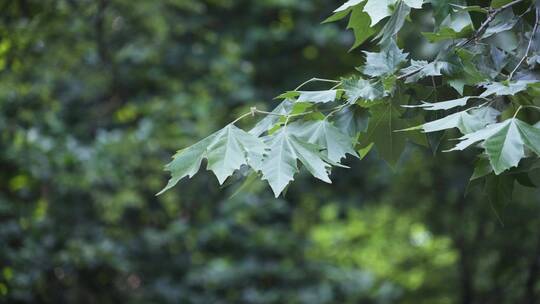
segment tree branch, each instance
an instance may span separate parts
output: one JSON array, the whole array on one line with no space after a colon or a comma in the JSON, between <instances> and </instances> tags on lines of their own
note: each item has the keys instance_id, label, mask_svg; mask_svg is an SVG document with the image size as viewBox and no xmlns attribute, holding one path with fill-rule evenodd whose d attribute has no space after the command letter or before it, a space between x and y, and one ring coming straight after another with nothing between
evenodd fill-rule
<instances>
[{"instance_id":1,"label":"tree branch","mask_svg":"<svg viewBox=\"0 0 540 304\"><path fill-rule=\"evenodd\" d=\"M464 40L457 44L456 47L460 48L466 45L472 41L477 39L482 36L487 29L489 25L494 19L497 15L506 9L511 7L522 2L527 1L525 0L515 0L497 9L489 11L486 19L480 26L473 34L471 37L466 40Z\"/></svg>"}]
</instances>

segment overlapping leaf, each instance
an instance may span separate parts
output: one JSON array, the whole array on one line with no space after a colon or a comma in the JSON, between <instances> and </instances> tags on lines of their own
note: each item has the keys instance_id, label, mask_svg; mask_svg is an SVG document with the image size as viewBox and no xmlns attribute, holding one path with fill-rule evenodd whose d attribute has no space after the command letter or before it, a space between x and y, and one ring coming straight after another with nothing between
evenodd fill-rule
<instances>
[{"instance_id":1,"label":"overlapping leaf","mask_svg":"<svg viewBox=\"0 0 540 304\"><path fill-rule=\"evenodd\" d=\"M361 139L362 147L367 147L373 143L382 159L392 166L396 164L400 157L404 149L407 142L407 136L401 132L394 132L397 130L405 128L407 125L407 121L401 117L401 113L397 107L389 102L370 107L370 113L371 115L368 127L366 133Z\"/></svg>"},{"instance_id":2,"label":"overlapping leaf","mask_svg":"<svg viewBox=\"0 0 540 304\"><path fill-rule=\"evenodd\" d=\"M364 99L372 101L379 99L387 95L386 94L382 83L378 82L371 81L360 78L351 78L353 79L348 79L343 82L343 86L344 90L349 103L354 103L360 99Z\"/></svg>"},{"instance_id":3,"label":"overlapping leaf","mask_svg":"<svg viewBox=\"0 0 540 304\"><path fill-rule=\"evenodd\" d=\"M174 186L184 177L191 177L199 171L203 158L208 160L208 169L213 171L221 185L235 170L250 162L250 156L261 158L267 148L266 144L260 139L231 124L188 148L179 151L174 157L173 161L166 165L166 170L171 171L171 178L165 188L157 194L161 194Z\"/></svg>"},{"instance_id":4,"label":"overlapping leaf","mask_svg":"<svg viewBox=\"0 0 540 304\"><path fill-rule=\"evenodd\" d=\"M284 115L288 114L293 109L294 101L290 99L284 99L271 113L273 114L267 116L256 124L248 133L257 137L268 131L271 128L279 121L280 117L279 115Z\"/></svg>"},{"instance_id":5,"label":"overlapping leaf","mask_svg":"<svg viewBox=\"0 0 540 304\"><path fill-rule=\"evenodd\" d=\"M348 154L355 156L357 155L353 147L351 137L343 133L326 119L323 120L309 121L291 126L291 128L296 136L307 141L307 142L318 145L325 148L323 152L333 162L338 163Z\"/></svg>"},{"instance_id":6,"label":"overlapping leaf","mask_svg":"<svg viewBox=\"0 0 540 304\"><path fill-rule=\"evenodd\" d=\"M438 60L431 62L420 60L411 60L411 64L408 67L401 69L399 73L403 76L407 76L404 83L410 83L419 81L419 80L429 76L441 76L443 72L449 72L450 68L450 64L447 62Z\"/></svg>"},{"instance_id":7,"label":"overlapping leaf","mask_svg":"<svg viewBox=\"0 0 540 304\"><path fill-rule=\"evenodd\" d=\"M364 52L366 55L366 63L361 70L363 74L370 76L375 77L392 74L398 70L400 66L407 58L408 54L399 49L395 41L393 41L388 45L380 52L376 53L368 52Z\"/></svg>"},{"instance_id":8,"label":"overlapping leaf","mask_svg":"<svg viewBox=\"0 0 540 304\"><path fill-rule=\"evenodd\" d=\"M520 160L525 157L526 148L540 157L540 129L534 127L516 118L511 118L499 123L493 124L487 127L472 133L467 134L460 138L461 142L456 145L452 150L462 150L476 143L480 142L489 158L490 162L495 174L499 174L510 168L517 166Z\"/></svg>"},{"instance_id":9,"label":"overlapping leaf","mask_svg":"<svg viewBox=\"0 0 540 304\"><path fill-rule=\"evenodd\" d=\"M477 131L488 125L496 122L496 117L501 113L492 107L484 106L483 107L470 109L451 114L440 119L428 122L420 126L408 129L408 130L421 129L427 133L441 131L454 128L458 128L461 133L465 134Z\"/></svg>"},{"instance_id":10,"label":"overlapping leaf","mask_svg":"<svg viewBox=\"0 0 540 304\"><path fill-rule=\"evenodd\" d=\"M324 155L320 152L321 148L317 145L311 144L298 138L288 127L281 129L269 139L270 150L262 166L262 170L263 179L268 181L276 197L282 192L293 179L298 170L297 162L300 161L312 175L321 180L331 184L331 181L328 175L331 166Z\"/></svg>"}]
</instances>

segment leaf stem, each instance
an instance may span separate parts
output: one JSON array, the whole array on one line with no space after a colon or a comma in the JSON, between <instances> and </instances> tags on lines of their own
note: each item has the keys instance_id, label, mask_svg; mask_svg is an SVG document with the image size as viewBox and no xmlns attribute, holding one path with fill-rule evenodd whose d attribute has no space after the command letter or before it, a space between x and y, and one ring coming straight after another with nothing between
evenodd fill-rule
<instances>
[{"instance_id":1,"label":"leaf stem","mask_svg":"<svg viewBox=\"0 0 540 304\"><path fill-rule=\"evenodd\" d=\"M243 119L249 116L255 116L255 114L273 115L275 116L286 117L287 121L291 118L306 115L313 113L315 112L313 111L308 111L300 113L292 114L282 114L265 111L256 109L256 107L252 107L249 112L243 114L230 123L230 124L234 124Z\"/></svg>"},{"instance_id":2,"label":"leaf stem","mask_svg":"<svg viewBox=\"0 0 540 304\"><path fill-rule=\"evenodd\" d=\"M513 116L513 119L516 118L516 117L520 111L523 107L521 104L516 111Z\"/></svg>"},{"instance_id":3,"label":"leaf stem","mask_svg":"<svg viewBox=\"0 0 540 304\"><path fill-rule=\"evenodd\" d=\"M304 86L312 82L326 82L337 83L341 83L341 81L333 80L329 79L317 78L312 78L308 80L299 85L294 91L296 91L298 90Z\"/></svg>"}]
</instances>

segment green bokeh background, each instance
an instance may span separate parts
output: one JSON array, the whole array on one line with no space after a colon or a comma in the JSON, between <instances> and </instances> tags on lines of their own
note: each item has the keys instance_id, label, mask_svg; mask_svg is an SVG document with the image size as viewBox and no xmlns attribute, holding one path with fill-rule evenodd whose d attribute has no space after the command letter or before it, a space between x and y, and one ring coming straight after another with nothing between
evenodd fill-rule
<instances>
[{"instance_id":1,"label":"green bokeh background","mask_svg":"<svg viewBox=\"0 0 540 304\"><path fill-rule=\"evenodd\" d=\"M275 199L266 183L256 182L234 195L241 181L234 178L227 187L221 188L213 175L205 171L156 198L169 176L161 170L175 150L191 144L255 106L269 110L278 103L273 97L312 77L336 78L352 73L364 58L360 50L346 52L354 40L345 23L319 24L343 1L293 0L0 0L0 303L464 303L536 303L540 293L540 192L516 185L514 201L495 211L479 188L464 197L475 153L433 154L427 149L410 145L393 171L373 153L363 160L347 159L350 170L335 169L332 185L322 184L302 172L283 198ZM415 14L405 30L410 35L400 43L417 57L429 58L437 52L417 34L430 26L420 13ZM255 122L248 119L240 124L247 128Z\"/></svg>"}]
</instances>

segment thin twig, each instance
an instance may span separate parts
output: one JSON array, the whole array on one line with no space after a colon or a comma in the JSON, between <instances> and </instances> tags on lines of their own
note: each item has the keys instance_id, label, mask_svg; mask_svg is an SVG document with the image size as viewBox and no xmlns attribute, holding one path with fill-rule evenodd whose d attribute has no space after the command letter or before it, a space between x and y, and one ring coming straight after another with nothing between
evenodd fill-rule
<instances>
[{"instance_id":1,"label":"thin twig","mask_svg":"<svg viewBox=\"0 0 540 304\"><path fill-rule=\"evenodd\" d=\"M418 69L402 75L395 78L398 80L401 80L405 78L407 78L414 75L422 70L425 67L422 67Z\"/></svg>"},{"instance_id":2,"label":"thin twig","mask_svg":"<svg viewBox=\"0 0 540 304\"><path fill-rule=\"evenodd\" d=\"M506 9L511 7L524 1L526 0L516 0L502 6L499 8L494 10L490 10L486 19L480 26L473 34L470 38L467 39L462 41L456 45L456 47L461 48L463 47L472 41L477 39L482 36L487 29L489 25L494 19L497 15Z\"/></svg>"},{"instance_id":3,"label":"thin twig","mask_svg":"<svg viewBox=\"0 0 540 304\"><path fill-rule=\"evenodd\" d=\"M316 78L311 78L298 86L294 91L296 91L298 90L305 85L309 84L309 83L317 81L321 82L325 82L340 83L340 81L328 79Z\"/></svg>"},{"instance_id":4,"label":"thin twig","mask_svg":"<svg viewBox=\"0 0 540 304\"><path fill-rule=\"evenodd\" d=\"M349 106L351 106L351 104L346 103L341 105L335 108L328 114L327 115L325 118L326 119L330 118L333 115L337 112L338 112L345 108Z\"/></svg>"},{"instance_id":5,"label":"thin twig","mask_svg":"<svg viewBox=\"0 0 540 304\"><path fill-rule=\"evenodd\" d=\"M511 80L514 74L527 58L529 53L532 46L532 43L534 39L538 26L539 22L540 10L538 7L536 10L535 24L532 31L531 36L529 40L527 48L524 55L509 75L507 80Z\"/></svg>"}]
</instances>

